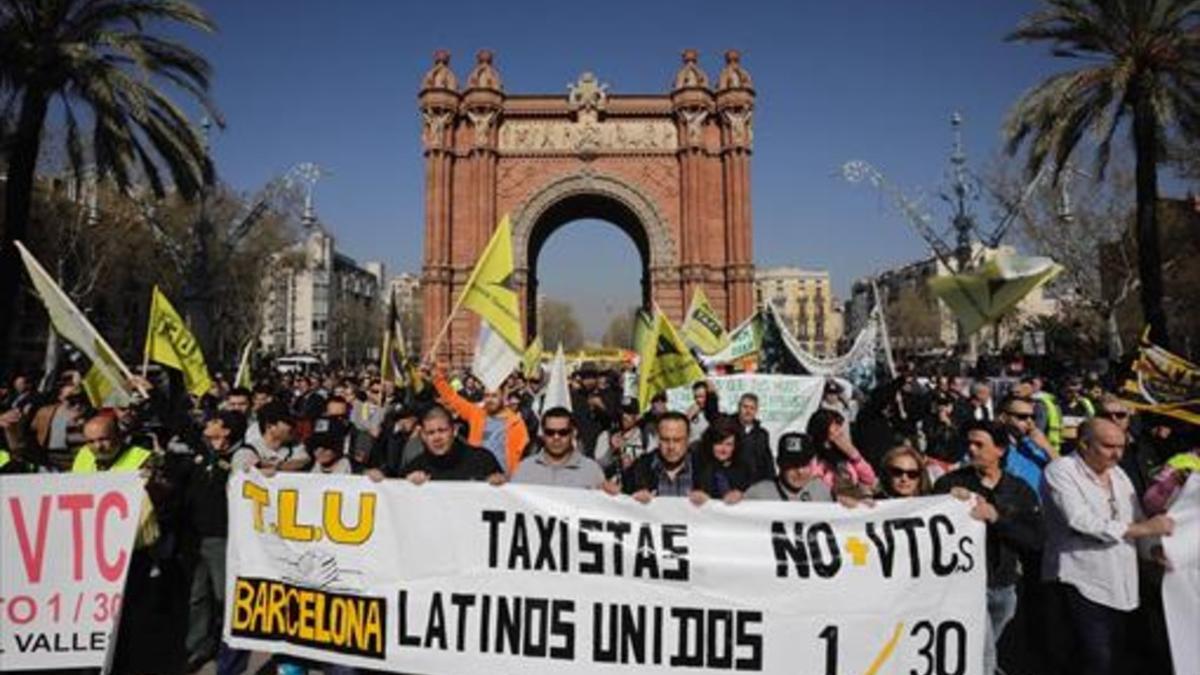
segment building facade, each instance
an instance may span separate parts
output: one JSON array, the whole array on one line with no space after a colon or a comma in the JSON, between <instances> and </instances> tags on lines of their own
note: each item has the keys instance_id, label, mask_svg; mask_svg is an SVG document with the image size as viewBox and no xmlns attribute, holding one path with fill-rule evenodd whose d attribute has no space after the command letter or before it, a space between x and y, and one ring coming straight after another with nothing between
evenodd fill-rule
<instances>
[{"instance_id":1,"label":"building facade","mask_svg":"<svg viewBox=\"0 0 1200 675\"><path fill-rule=\"evenodd\" d=\"M310 354L328 361L352 362L371 358L371 348L378 354L378 332L384 270L383 263L373 262L360 265L352 258L337 251L335 239L309 212L303 220L305 234L295 245L273 257L264 281L267 286L260 336L261 350L275 354Z\"/></svg>"},{"instance_id":2,"label":"building facade","mask_svg":"<svg viewBox=\"0 0 1200 675\"><path fill-rule=\"evenodd\" d=\"M835 308L829 273L823 270L806 270L794 267L757 268L755 272L754 295L757 308L770 307L792 333L810 353L825 356L836 354L843 330L842 311Z\"/></svg>"}]
</instances>

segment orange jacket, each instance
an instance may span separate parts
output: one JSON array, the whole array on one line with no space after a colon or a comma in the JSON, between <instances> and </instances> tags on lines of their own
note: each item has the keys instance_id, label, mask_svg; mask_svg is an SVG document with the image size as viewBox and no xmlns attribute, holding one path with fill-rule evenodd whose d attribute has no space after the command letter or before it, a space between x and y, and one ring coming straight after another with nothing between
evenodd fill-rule
<instances>
[{"instance_id":1,"label":"orange jacket","mask_svg":"<svg viewBox=\"0 0 1200 675\"><path fill-rule=\"evenodd\" d=\"M487 413L479 406L462 397L449 384L444 376L439 373L434 377L434 386L440 397L450 409L468 424L468 436L467 441L470 445L478 447L483 444L483 434L487 419ZM500 416L505 422L505 437L506 473L510 476L514 473L522 458L523 453L529 441L528 431L521 416L507 409L503 409Z\"/></svg>"}]
</instances>

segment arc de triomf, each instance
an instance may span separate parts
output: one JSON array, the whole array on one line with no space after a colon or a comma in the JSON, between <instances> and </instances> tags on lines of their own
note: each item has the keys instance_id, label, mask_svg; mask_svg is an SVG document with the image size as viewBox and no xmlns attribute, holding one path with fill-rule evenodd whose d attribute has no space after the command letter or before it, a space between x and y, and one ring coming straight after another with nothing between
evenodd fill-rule
<instances>
[{"instance_id":1,"label":"arc de triomf","mask_svg":"<svg viewBox=\"0 0 1200 675\"><path fill-rule=\"evenodd\" d=\"M642 305L656 304L678 323L695 288L700 285L730 327L753 312L753 283L750 169L755 92L737 51L728 51L714 88L693 50L687 50L668 94L614 94L591 73L583 73L565 94L506 94L491 52L481 50L463 88L450 67L450 54L440 50L423 79L419 99L426 173L424 264L423 268L424 344L430 346L502 214L510 214L514 235L514 287L521 293L528 337L535 335L538 255L549 236L565 223L584 218L602 219L617 226L633 240L642 259ZM468 313L459 313L442 345L439 356L462 362L472 347L478 320Z\"/></svg>"}]
</instances>

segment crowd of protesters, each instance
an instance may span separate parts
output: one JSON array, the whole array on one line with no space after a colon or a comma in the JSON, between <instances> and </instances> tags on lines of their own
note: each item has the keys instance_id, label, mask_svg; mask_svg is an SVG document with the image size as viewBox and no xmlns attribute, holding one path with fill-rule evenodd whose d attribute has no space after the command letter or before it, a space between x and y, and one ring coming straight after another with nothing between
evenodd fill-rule
<instances>
[{"instance_id":1,"label":"crowd of protesters","mask_svg":"<svg viewBox=\"0 0 1200 675\"><path fill-rule=\"evenodd\" d=\"M847 508L872 508L875 501L948 493L969 502L972 516L986 523L987 601L986 673L1171 673L1158 585L1165 564L1158 541L1174 527L1165 512L1200 459L1196 428L1133 410L1093 379L1075 376L1051 383L1039 377L921 377L911 370L864 394L851 395L831 380L805 431L773 438L758 420L759 400L752 392L740 396L733 414L722 414L715 387L698 381L687 410L668 410L666 396L656 396L646 412L623 394L621 372L584 368L571 376L571 406L540 410L541 380L515 374L496 392L465 372L451 376L441 367L423 370L425 380L400 386L369 374L274 375L249 390L218 381L211 393L197 400L181 395L178 381L132 382L144 395L127 407L93 409L75 372L37 390L30 375L17 375L0 388L0 473L140 471L153 509L145 509L130 569L113 672L125 673L193 672L215 658L219 674L246 672L250 655L221 645L227 527L226 485L231 472L251 469L363 475L369 480L513 482L600 490L644 502L671 497L736 504L744 500L832 502ZM277 672L355 672L348 667L273 657L267 667Z\"/></svg>"}]
</instances>

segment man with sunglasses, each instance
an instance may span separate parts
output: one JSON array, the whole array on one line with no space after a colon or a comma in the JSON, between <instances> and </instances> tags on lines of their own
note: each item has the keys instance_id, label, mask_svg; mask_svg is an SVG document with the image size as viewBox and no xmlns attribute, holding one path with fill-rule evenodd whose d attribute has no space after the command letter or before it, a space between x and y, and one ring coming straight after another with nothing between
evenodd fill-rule
<instances>
[{"instance_id":1,"label":"man with sunglasses","mask_svg":"<svg viewBox=\"0 0 1200 675\"><path fill-rule=\"evenodd\" d=\"M996 422L976 421L968 424L965 431L969 454L969 464L945 475L934 486L934 493L950 493L961 499L975 499L971 515L986 524L986 537L988 633L985 640L985 673L995 673L997 662L996 647L1006 626L1016 613L1017 603L1016 587L1020 576L1020 559L1040 550L1042 537L1041 513L1038 498L1026 483L1004 470L1004 459L1009 432Z\"/></svg>"},{"instance_id":2,"label":"man with sunglasses","mask_svg":"<svg viewBox=\"0 0 1200 675\"><path fill-rule=\"evenodd\" d=\"M541 422L541 449L535 454L521 461L514 475L513 482L519 484L532 484L591 489L604 487L605 481L603 472L595 461L583 455L575 445L576 430L571 412L563 407L554 407L544 413Z\"/></svg>"},{"instance_id":3,"label":"man with sunglasses","mask_svg":"<svg viewBox=\"0 0 1200 675\"><path fill-rule=\"evenodd\" d=\"M1039 493L1045 467L1059 455L1046 437L1037 427L1034 421L1034 404L1032 400L1011 395L1005 399L1001 407L1000 419L1009 437L1004 467L1007 472L1021 479L1033 490L1035 495Z\"/></svg>"}]
</instances>

